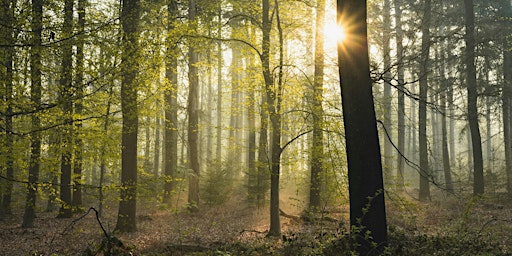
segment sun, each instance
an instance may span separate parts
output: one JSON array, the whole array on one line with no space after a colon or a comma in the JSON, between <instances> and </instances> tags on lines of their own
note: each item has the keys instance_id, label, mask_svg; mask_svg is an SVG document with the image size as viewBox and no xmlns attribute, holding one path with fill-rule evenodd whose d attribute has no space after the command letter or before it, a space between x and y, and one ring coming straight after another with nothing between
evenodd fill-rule
<instances>
[{"instance_id":1,"label":"sun","mask_svg":"<svg viewBox=\"0 0 512 256\"><path fill-rule=\"evenodd\" d=\"M336 44L341 42L346 39L347 35L346 36L345 30L342 25L337 24L334 22L327 22L324 27L324 31L325 39L327 44Z\"/></svg>"}]
</instances>

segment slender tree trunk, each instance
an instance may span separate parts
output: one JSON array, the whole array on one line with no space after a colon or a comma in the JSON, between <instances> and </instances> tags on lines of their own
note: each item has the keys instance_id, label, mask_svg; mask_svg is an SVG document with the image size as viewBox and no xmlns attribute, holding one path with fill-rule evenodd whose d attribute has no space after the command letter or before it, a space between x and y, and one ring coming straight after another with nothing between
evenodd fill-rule
<instances>
[{"instance_id":1,"label":"slender tree trunk","mask_svg":"<svg viewBox=\"0 0 512 256\"><path fill-rule=\"evenodd\" d=\"M188 112L188 140L189 148L188 146L189 161L192 172L189 176L189 181L188 200L189 208L193 211L197 211L199 202L199 184L200 168L198 151L199 119L198 110L199 112L199 91L198 70L197 66L198 60L198 54L195 49L195 47L192 42L189 46L188 58L189 62L188 65L189 71L188 75L189 81ZM196 5L195 0L190 0L188 18L190 22L194 22L196 18Z\"/></svg>"},{"instance_id":2,"label":"slender tree trunk","mask_svg":"<svg viewBox=\"0 0 512 256\"><path fill-rule=\"evenodd\" d=\"M60 218L68 218L72 217L72 195L71 191L72 185L71 175L72 169L72 154L73 150L72 125L73 103L71 98L73 93L72 72L73 67L72 62L73 53L71 40L68 39L63 42L62 49L62 61L60 83L60 98L61 110L63 115L62 119L64 123L61 127L61 166L60 189L60 197L61 203L58 216ZM70 38L73 32L73 0L66 0L64 4L64 13L63 34L64 38Z\"/></svg>"},{"instance_id":3,"label":"slender tree trunk","mask_svg":"<svg viewBox=\"0 0 512 256\"><path fill-rule=\"evenodd\" d=\"M104 196L103 189L106 171L107 159L106 155L107 151L107 142L104 140L101 147L100 164L100 175L98 184L99 190L99 196L98 200L99 202L98 206L99 210L99 216L102 216L103 210L103 204ZM111 86L109 89L109 95L107 103L104 123L103 130L104 135L108 138L109 134L110 114L111 110L112 100L113 89Z\"/></svg>"},{"instance_id":4,"label":"slender tree trunk","mask_svg":"<svg viewBox=\"0 0 512 256\"><path fill-rule=\"evenodd\" d=\"M257 146L256 141L256 95L254 87L254 84L250 84L248 92L248 107L247 111L248 129L248 149L247 153L248 171L248 200L251 205L255 205L259 206L258 195L259 191L258 182L258 167L256 159ZM253 68L254 62L254 57L250 57L248 66Z\"/></svg>"},{"instance_id":5,"label":"slender tree trunk","mask_svg":"<svg viewBox=\"0 0 512 256\"><path fill-rule=\"evenodd\" d=\"M154 148L153 169L153 175L155 178L158 177L159 173L160 165L160 157L161 147L160 143L161 137L160 133L161 127L161 117L160 119L161 112L161 108L159 103L157 101L156 112L157 114L155 118L155 123L156 121L155 128L155 141Z\"/></svg>"},{"instance_id":6,"label":"slender tree trunk","mask_svg":"<svg viewBox=\"0 0 512 256\"><path fill-rule=\"evenodd\" d=\"M427 134L427 113L426 104L428 97L428 73L430 69L429 64L430 40L431 6L431 0L424 0L424 10L422 30L422 46L420 70L420 77L419 84L420 88L419 101L419 145L420 167L420 180L419 197L420 201L426 201L430 199L430 180L432 176L429 166L428 157Z\"/></svg>"},{"instance_id":7,"label":"slender tree trunk","mask_svg":"<svg viewBox=\"0 0 512 256\"><path fill-rule=\"evenodd\" d=\"M348 166L350 210L350 226L354 227L352 231L357 243L354 247L360 255L380 255L387 243L387 230L381 157L372 92L372 82L369 74L369 61L367 35L366 10L366 1L350 0L337 0L337 7L338 22L350 24L345 26L347 37L338 46L338 56L345 135Z\"/></svg>"},{"instance_id":8,"label":"slender tree trunk","mask_svg":"<svg viewBox=\"0 0 512 256\"><path fill-rule=\"evenodd\" d=\"M474 171L473 173L474 189L473 191L474 195L480 195L484 193L484 186L483 163L481 139L480 131L478 121L478 116L477 101L478 97L476 76L475 57L475 37L474 39L475 18L473 0L464 0L465 8L465 22L466 32L465 36L466 46L465 50L466 66L468 102L468 119L470 127L473 150Z\"/></svg>"},{"instance_id":9,"label":"slender tree trunk","mask_svg":"<svg viewBox=\"0 0 512 256\"><path fill-rule=\"evenodd\" d=\"M217 44L217 104L216 109L217 107L216 117L217 121L216 128L216 157L218 164L217 168L221 168L222 164L222 104L223 93L222 91L223 71L222 73L223 59L222 43L220 40ZM219 13L218 17L220 21L222 18L222 1L219 1ZM217 35L220 39L222 36L222 26L219 24Z\"/></svg>"},{"instance_id":10,"label":"slender tree trunk","mask_svg":"<svg viewBox=\"0 0 512 256\"><path fill-rule=\"evenodd\" d=\"M324 111L322 106L323 100L324 58L324 35L325 9L326 5L325 0L319 0L317 3L316 14L315 37L314 77L313 94L311 98L313 115L313 132L311 156L311 169L309 201L309 211L316 212L320 210L321 202L321 192L322 182L324 149L323 144L323 127Z\"/></svg>"},{"instance_id":11,"label":"slender tree trunk","mask_svg":"<svg viewBox=\"0 0 512 256\"><path fill-rule=\"evenodd\" d=\"M121 23L123 31L123 40L121 72L122 76L121 87L121 105L123 124L122 128L121 177L121 188L119 208L116 227L115 229L121 232L132 232L136 230L137 165L138 112L137 99L137 88L138 64L137 66L139 27L138 23L140 16L140 0L122 0L122 4Z\"/></svg>"},{"instance_id":12,"label":"slender tree trunk","mask_svg":"<svg viewBox=\"0 0 512 256\"><path fill-rule=\"evenodd\" d=\"M403 43L402 17L401 0L395 0L394 5L395 12L396 36L397 65L398 97L398 112L397 116L398 122L397 127L398 131L397 146L398 150L401 154L405 154L405 110L404 77L404 71L403 54L404 50ZM405 188L404 172L405 164L404 158L402 156L398 156L397 161L397 172L396 187L400 190L404 190Z\"/></svg>"},{"instance_id":13,"label":"slender tree trunk","mask_svg":"<svg viewBox=\"0 0 512 256\"><path fill-rule=\"evenodd\" d=\"M14 135L12 131L13 118L12 114L13 96L13 82L14 76L13 72L14 62L14 47L8 47L3 49L0 53L2 57L2 64L5 68L5 72L2 77L5 82L5 96L4 100L6 108L5 113L5 147L2 151L2 154L5 154L5 176L8 180L0 181L0 194L1 198L0 213L0 220L4 214L12 214L11 204L12 200L14 172ZM5 25L4 31L0 32L1 37L6 39L1 41L7 45L14 45L14 11L17 1L13 0L5 1L0 10L1 19Z\"/></svg>"},{"instance_id":14,"label":"slender tree trunk","mask_svg":"<svg viewBox=\"0 0 512 256\"><path fill-rule=\"evenodd\" d=\"M392 154L393 151L391 138L393 131L391 116L391 103L392 99L391 92L391 71L390 73L391 64L390 51L391 27L390 10L391 12L390 0L384 0L383 15L383 58L384 72L383 76L384 80L383 98L384 104L384 112L383 121L385 128L388 132L389 138L386 136L384 139L384 168L383 173L384 171L385 182L392 184L393 180L393 159Z\"/></svg>"},{"instance_id":15,"label":"slender tree trunk","mask_svg":"<svg viewBox=\"0 0 512 256\"><path fill-rule=\"evenodd\" d=\"M30 228L34 226L35 211L38 181L40 168L41 146L41 134L38 130L40 129L41 123L38 113L34 113L31 118L31 127L34 132L32 134L30 138L31 148L28 181L28 190L22 226L24 228ZM42 42L41 38L42 30L43 4L43 0L32 0L32 19L31 23L32 33L32 43L30 59L31 73L31 102L34 108L41 106L41 95L42 90L41 79L42 75L41 68L41 46Z\"/></svg>"},{"instance_id":16,"label":"slender tree trunk","mask_svg":"<svg viewBox=\"0 0 512 256\"><path fill-rule=\"evenodd\" d=\"M171 197L174 186L174 177L177 172L178 160L178 116L177 107L178 85L177 70L178 66L177 59L177 51L175 43L172 36L168 36L167 41L167 52L165 60L166 69L165 73L167 81L167 89L165 92L165 161L165 172L164 197L163 201L167 204L171 204ZM168 22L167 26L169 35L171 35L176 29L174 24L176 23L178 8L176 0L171 0L168 4Z\"/></svg>"},{"instance_id":17,"label":"slender tree trunk","mask_svg":"<svg viewBox=\"0 0 512 256\"><path fill-rule=\"evenodd\" d=\"M87 0L79 0L77 9L78 13L78 27L79 33L76 54L76 96L77 100L75 103L75 114L81 118L83 110L83 99L85 82L84 79L84 36L83 34L85 30L85 7L87 3ZM81 135L82 123L81 121L75 121L75 157L73 173L74 190L73 191L73 206L76 210L81 211L83 210L82 201L82 187L83 151L84 143Z\"/></svg>"}]
</instances>

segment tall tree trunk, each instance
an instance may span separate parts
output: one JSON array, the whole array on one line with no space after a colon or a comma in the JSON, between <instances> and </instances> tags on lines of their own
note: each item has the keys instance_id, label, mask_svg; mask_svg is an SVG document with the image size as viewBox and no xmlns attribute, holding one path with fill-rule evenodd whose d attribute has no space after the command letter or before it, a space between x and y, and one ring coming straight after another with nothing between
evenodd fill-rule
<instances>
[{"instance_id":1,"label":"tall tree trunk","mask_svg":"<svg viewBox=\"0 0 512 256\"><path fill-rule=\"evenodd\" d=\"M505 17L508 18L506 34L503 41L504 56L503 67L503 83L502 98L503 120L504 143L505 153L505 160L507 180L507 191L510 196L512 196L512 38L511 40L512 32L510 19L512 18L512 4L507 0L505 11Z\"/></svg>"},{"instance_id":2,"label":"tall tree trunk","mask_svg":"<svg viewBox=\"0 0 512 256\"><path fill-rule=\"evenodd\" d=\"M34 226L35 211L38 181L40 168L41 146L41 134L39 130L41 126L41 121L38 113L33 113L31 119L31 128L33 132L30 138L31 150L29 163L28 190L22 226L24 228L30 228ZM35 109L41 105L42 86L41 81L42 74L41 69L41 60L42 42L41 38L42 30L43 4L43 0L32 0L32 19L31 23L32 35L32 44L30 56L30 68L31 84L31 103Z\"/></svg>"},{"instance_id":3,"label":"tall tree trunk","mask_svg":"<svg viewBox=\"0 0 512 256\"><path fill-rule=\"evenodd\" d=\"M321 193L322 181L324 149L323 144L323 127L324 111L322 106L323 100L324 58L324 35L325 9L326 5L325 0L319 0L317 3L316 14L315 37L314 77L313 94L311 98L312 103L313 121L313 132L311 156L311 168L309 202L309 211L316 212L320 210L321 202Z\"/></svg>"},{"instance_id":4,"label":"tall tree trunk","mask_svg":"<svg viewBox=\"0 0 512 256\"><path fill-rule=\"evenodd\" d=\"M63 41L62 50L62 58L60 83L60 96L63 125L61 127L61 160L60 197L61 203L58 216L60 218L68 218L72 217L72 195L71 191L72 183L71 177L72 167L72 154L73 150L72 125L73 106L72 97L73 92L72 73L73 67L72 62L73 53L71 40L68 38L71 38L73 31L73 0L66 0L64 4L64 12L63 37L68 40Z\"/></svg>"},{"instance_id":5,"label":"tall tree trunk","mask_svg":"<svg viewBox=\"0 0 512 256\"><path fill-rule=\"evenodd\" d=\"M420 201L426 201L430 199L430 180L432 176L429 166L428 157L427 134L427 113L426 104L428 97L428 73L430 69L429 64L430 42L431 5L431 0L425 0L424 5L424 9L422 29L421 57L419 85L420 86L419 103L419 145L420 167L420 180L419 197Z\"/></svg>"},{"instance_id":6,"label":"tall tree trunk","mask_svg":"<svg viewBox=\"0 0 512 256\"><path fill-rule=\"evenodd\" d=\"M342 24L351 23L345 26L347 37L338 46L338 58L342 100L348 168L350 211L350 223L357 241L356 250L361 255L379 255L384 249L387 239L387 230L381 157L372 92L372 83L370 78L367 36L366 1L350 0L337 0L337 7L338 21Z\"/></svg>"},{"instance_id":7,"label":"tall tree trunk","mask_svg":"<svg viewBox=\"0 0 512 256\"><path fill-rule=\"evenodd\" d=\"M101 146L100 159L100 175L98 184L99 190L99 196L98 200L99 202L98 206L99 210L99 216L102 216L103 210L103 203L104 197L103 188L105 177L107 166L107 159L106 155L107 151L107 143L104 139ZM107 103L104 123L103 128L103 133L108 139L109 133L110 115L111 111L112 99L113 89L111 86L109 89L109 95Z\"/></svg>"},{"instance_id":8,"label":"tall tree trunk","mask_svg":"<svg viewBox=\"0 0 512 256\"><path fill-rule=\"evenodd\" d=\"M384 171L385 182L392 184L393 180L393 159L392 154L393 151L391 138L393 127L391 117L391 103L392 99L391 92L391 74L390 70L391 66L390 49L391 22L390 15L391 8L390 4L390 0L384 0L383 15L383 58L384 72L383 76L384 80L383 99L384 110L383 123L389 137L384 137L384 168L383 173Z\"/></svg>"},{"instance_id":9,"label":"tall tree trunk","mask_svg":"<svg viewBox=\"0 0 512 256\"><path fill-rule=\"evenodd\" d=\"M484 184L483 163L481 139L480 131L478 121L478 116L477 101L478 97L476 76L475 57L475 40L474 36L475 18L473 0L464 0L465 8L465 22L466 32L465 37L466 47L465 49L466 67L468 102L468 119L470 127L473 150L473 161L474 166L473 177L474 184L473 191L474 195L480 195L484 193Z\"/></svg>"},{"instance_id":10,"label":"tall tree trunk","mask_svg":"<svg viewBox=\"0 0 512 256\"><path fill-rule=\"evenodd\" d=\"M122 0L121 23L123 31L123 39L121 73L122 71L121 92L121 106L123 123L122 128L121 177L121 186L120 201L116 227L115 229L121 232L132 232L136 230L137 165L138 112L137 99L137 88L138 64L137 66L139 28L140 8L140 0Z\"/></svg>"},{"instance_id":11,"label":"tall tree trunk","mask_svg":"<svg viewBox=\"0 0 512 256\"><path fill-rule=\"evenodd\" d=\"M177 53L176 44L172 36L168 36L167 39L167 52L165 60L166 69L165 73L167 81L167 84L165 92L165 161L165 170L164 199L164 203L169 204L171 203L171 195L174 188L174 177L177 172L178 160L178 116L177 107L178 85L177 70L178 66L177 59ZM167 26L169 35L171 35L176 30L175 25L178 13L177 0L171 0L168 4L168 22Z\"/></svg>"},{"instance_id":12,"label":"tall tree trunk","mask_svg":"<svg viewBox=\"0 0 512 256\"><path fill-rule=\"evenodd\" d=\"M247 153L248 171L248 198L249 204L259 206L258 195L259 190L258 183L258 167L256 159L257 146L256 141L256 95L254 87L254 84L250 84L248 92L248 105L247 114L248 126L247 143L248 149ZM248 66L249 68L253 67L254 63L254 57L250 57ZM250 74L251 77L254 74Z\"/></svg>"},{"instance_id":13,"label":"tall tree trunk","mask_svg":"<svg viewBox=\"0 0 512 256\"><path fill-rule=\"evenodd\" d=\"M157 112L155 119L156 124L155 125L155 141L154 148L153 169L153 175L155 178L158 177L159 173L160 165L160 157L161 147L160 143L161 137L160 133L161 125L161 117L160 119L161 112L161 108L158 99L156 106L156 114Z\"/></svg>"},{"instance_id":14,"label":"tall tree trunk","mask_svg":"<svg viewBox=\"0 0 512 256\"><path fill-rule=\"evenodd\" d=\"M12 114L13 96L13 84L14 78L13 74L14 60L14 11L17 1L13 0L8 1L3 1L0 12L2 22L5 26L4 31L0 32L0 38L5 39L1 41L9 46L0 51L2 64L5 68L5 73L3 73L1 78L4 82L5 96L4 100L6 108L5 113L5 146L1 153L5 155L5 176L8 180L0 181L0 199L1 203L0 208L0 220L4 214L12 214L11 204L12 200L14 172L14 135L12 131L13 118Z\"/></svg>"},{"instance_id":15,"label":"tall tree trunk","mask_svg":"<svg viewBox=\"0 0 512 256\"><path fill-rule=\"evenodd\" d=\"M77 100L75 103L75 113L80 119L83 111L83 99L85 82L84 79L84 36L83 34L85 30L85 7L87 3L87 0L79 0L77 9L78 13L78 28L79 32L76 54L76 96ZM83 152L83 140L81 135L82 123L81 121L75 121L76 132L75 133L75 157L73 173L74 190L73 191L73 207L77 210L82 210L82 187Z\"/></svg>"},{"instance_id":16,"label":"tall tree trunk","mask_svg":"<svg viewBox=\"0 0 512 256\"><path fill-rule=\"evenodd\" d=\"M216 127L216 157L218 165L217 168L221 168L222 162L222 101L223 95L222 91L223 71L222 73L223 59L222 42L218 40L217 45L217 102L216 111L217 109L216 116L217 122ZM219 1L218 18L222 21L222 1ZM217 37L222 38L222 24L219 22L217 33Z\"/></svg>"},{"instance_id":17,"label":"tall tree trunk","mask_svg":"<svg viewBox=\"0 0 512 256\"><path fill-rule=\"evenodd\" d=\"M397 146L398 151L402 154L405 154L405 115L404 72L403 54L404 50L403 43L402 17L401 0L395 0L394 5L395 12L396 36L397 65L398 97L398 112L397 116L398 122L397 127L398 131ZM396 186L399 190L403 190L405 187L404 173L405 163L403 156L398 156L397 161L397 173Z\"/></svg>"},{"instance_id":18,"label":"tall tree trunk","mask_svg":"<svg viewBox=\"0 0 512 256\"><path fill-rule=\"evenodd\" d=\"M441 121L441 125L442 129L441 133L442 139L442 150L443 168L445 181L445 185L448 192L453 193L454 191L451 172L451 164L450 157L448 149L448 133L447 120L446 122L447 116L447 105L446 107L447 102L446 98L449 94L447 92L451 86L445 77L443 77L442 84L442 90L445 90L445 96L441 96L440 109L441 114L442 112ZM441 74L444 75L446 74L444 63L441 66ZM444 52L446 48L442 49L443 56L440 60L445 60L446 53Z\"/></svg>"},{"instance_id":19,"label":"tall tree trunk","mask_svg":"<svg viewBox=\"0 0 512 256\"><path fill-rule=\"evenodd\" d=\"M189 46L188 59L188 66L189 70L188 74L189 84L188 107L188 144L189 163L192 171L189 175L188 206L192 211L197 211L199 202L199 182L200 168L198 151L199 117L198 113L199 109L199 91L198 70L197 66L198 62L198 55L192 42ZM189 11L188 16L189 22L194 22L196 18L196 0L189 0Z\"/></svg>"}]
</instances>

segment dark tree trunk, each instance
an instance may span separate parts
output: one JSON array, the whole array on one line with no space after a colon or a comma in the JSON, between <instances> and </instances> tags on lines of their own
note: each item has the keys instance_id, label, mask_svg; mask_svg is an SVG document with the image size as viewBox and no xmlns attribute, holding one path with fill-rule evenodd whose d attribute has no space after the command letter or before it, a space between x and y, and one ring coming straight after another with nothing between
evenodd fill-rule
<instances>
[{"instance_id":1,"label":"dark tree trunk","mask_svg":"<svg viewBox=\"0 0 512 256\"><path fill-rule=\"evenodd\" d=\"M121 232L132 232L136 230L137 165L138 110L137 101L137 81L136 81L138 70L137 59L139 30L140 6L140 1L136 0L122 0L121 22L123 33L123 40L121 72L122 76L121 87L121 105L123 124L122 128L121 177L121 186L120 201L116 227L115 229Z\"/></svg>"},{"instance_id":2,"label":"dark tree trunk","mask_svg":"<svg viewBox=\"0 0 512 256\"><path fill-rule=\"evenodd\" d=\"M509 195L512 196L512 41L509 39L512 35L512 26L511 22L512 14L512 8L511 4L508 0L504 9L504 16L508 18L506 34L503 41L504 56L503 67L503 74L504 76L502 96L503 122L505 156L505 160L507 180L507 190Z\"/></svg>"},{"instance_id":3,"label":"dark tree trunk","mask_svg":"<svg viewBox=\"0 0 512 256\"><path fill-rule=\"evenodd\" d=\"M419 101L419 132L418 136L419 142L420 172L420 178L419 197L420 201L426 201L430 199L430 180L432 176L429 165L428 159L427 130L426 131L427 123L427 113L426 105L428 97L428 75L429 71L430 35L431 11L431 0L424 0L424 11L422 29L422 33L420 73L419 84L420 88Z\"/></svg>"},{"instance_id":4,"label":"dark tree trunk","mask_svg":"<svg viewBox=\"0 0 512 256\"><path fill-rule=\"evenodd\" d=\"M167 39L166 69L167 89L165 92L165 158L164 172L165 176L164 193L164 202L170 205L172 192L174 188L174 179L177 171L178 161L178 126L177 97L178 93L177 62L177 53L176 44L173 37L169 36ZM174 32L178 9L177 2L176 0L171 0L168 4L168 22L167 27L170 34Z\"/></svg>"},{"instance_id":5,"label":"dark tree trunk","mask_svg":"<svg viewBox=\"0 0 512 256\"><path fill-rule=\"evenodd\" d=\"M34 226L35 210L37 191L37 183L39 178L41 149L41 134L39 131L41 124L40 118L37 113L33 113L31 119L31 129L34 131L30 138L31 147L28 182L28 190L22 226L24 228L30 228ZM43 0L32 0L32 19L31 23L32 35L32 45L30 54L31 78L31 102L34 108L41 106L41 95L42 90L41 79L42 75L41 68L41 46L42 42L41 38L42 30L43 4Z\"/></svg>"},{"instance_id":6,"label":"dark tree trunk","mask_svg":"<svg viewBox=\"0 0 512 256\"><path fill-rule=\"evenodd\" d=\"M468 118L471 134L471 138L473 150L473 163L474 167L473 178L474 185L473 190L474 195L480 195L484 193L484 184L483 163L481 139L480 131L478 121L478 115L477 102L478 98L475 61L475 40L474 36L475 18L473 0L464 0L465 8L465 22L466 32L465 36L466 48L465 47L467 85L468 101Z\"/></svg>"},{"instance_id":7,"label":"dark tree trunk","mask_svg":"<svg viewBox=\"0 0 512 256\"><path fill-rule=\"evenodd\" d=\"M347 37L342 43L338 44L338 55L343 113L344 118L349 184L350 214L350 223L356 238L356 249L360 255L379 255L383 250L387 242L387 230L381 158L372 91L372 83L370 78L367 36L366 9L366 1L350 0L351 1L337 0L337 7L338 22L350 22L350 26L345 26ZM365 235L370 231L370 239Z\"/></svg>"},{"instance_id":8,"label":"dark tree trunk","mask_svg":"<svg viewBox=\"0 0 512 256\"><path fill-rule=\"evenodd\" d=\"M59 213L57 217L62 218L68 218L72 217L72 195L71 191L72 185L71 175L72 171L72 154L73 150L72 125L73 104L72 99L72 90L73 86L72 79L72 71L73 67L72 62L73 53L71 40L63 41L62 50L62 58L60 84L60 96L63 125L61 127L61 161L60 194L60 206ZM64 4L64 13L63 34L64 38L70 38L73 32L73 0L66 0Z\"/></svg>"},{"instance_id":9,"label":"dark tree trunk","mask_svg":"<svg viewBox=\"0 0 512 256\"><path fill-rule=\"evenodd\" d=\"M14 135L12 131L13 116L12 115L13 95L13 83L14 47L6 47L0 51L2 64L5 68L5 72L1 79L5 81L5 96L4 100L6 108L5 111L5 144L1 154L5 154L5 168L5 177L7 180L0 181L0 199L1 203L0 208L0 220L4 214L12 214L11 206L13 189L14 169ZM0 10L1 19L5 26L4 31L0 32L2 42L8 45L14 45L14 10L16 6L16 1L5 1Z\"/></svg>"},{"instance_id":10,"label":"dark tree trunk","mask_svg":"<svg viewBox=\"0 0 512 256\"><path fill-rule=\"evenodd\" d=\"M404 71L403 54L404 50L403 43L402 17L401 0L395 0L394 5L395 12L396 34L396 41L397 43L396 48L397 54L396 56L397 60L398 102L398 112L397 117L398 121L397 126L398 131L397 146L398 151L402 154L405 154L405 110L404 77ZM400 155L397 159L397 172L396 187L400 190L404 190L405 188L404 172L405 164L404 157Z\"/></svg>"},{"instance_id":11,"label":"dark tree trunk","mask_svg":"<svg viewBox=\"0 0 512 256\"><path fill-rule=\"evenodd\" d=\"M189 46L188 59L189 61L188 66L189 70L188 74L189 82L188 109L188 147L189 161L192 172L189 176L188 205L192 211L197 211L199 203L199 182L200 168L198 151L199 119L199 91L198 70L197 66L198 60L198 55L192 42ZM189 21L194 21L196 18L196 5L195 0L190 0L188 17Z\"/></svg>"},{"instance_id":12,"label":"dark tree trunk","mask_svg":"<svg viewBox=\"0 0 512 256\"><path fill-rule=\"evenodd\" d=\"M313 123L313 133L311 155L311 170L309 200L309 211L316 212L320 210L321 202L321 192L322 182L324 147L323 146L323 127L324 111L322 106L323 98L324 61L324 34L325 12L325 0L320 0L317 2L316 15L315 40L314 75L313 94L311 98L312 103Z\"/></svg>"}]
</instances>

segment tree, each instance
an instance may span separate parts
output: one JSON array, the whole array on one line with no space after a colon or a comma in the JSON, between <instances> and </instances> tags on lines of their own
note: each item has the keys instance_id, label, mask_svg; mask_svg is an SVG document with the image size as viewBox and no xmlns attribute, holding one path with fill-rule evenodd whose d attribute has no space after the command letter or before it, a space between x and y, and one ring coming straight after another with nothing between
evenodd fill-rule
<instances>
[{"instance_id":1,"label":"tree","mask_svg":"<svg viewBox=\"0 0 512 256\"><path fill-rule=\"evenodd\" d=\"M503 8L506 25L506 35L503 40L504 57L503 64L503 86L502 93L503 125L504 136L505 158L507 181L507 190L509 195L512 195L512 81L512 31L511 27L512 11L512 6L510 1L505 1L505 8Z\"/></svg>"},{"instance_id":2,"label":"tree","mask_svg":"<svg viewBox=\"0 0 512 256\"><path fill-rule=\"evenodd\" d=\"M167 52L165 60L166 69L165 73L167 80L167 87L165 91L165 119L164 123L165 129L165 162L164 167L165 169L164 202L168 204L171 202L171 194L174 188L174 177L177 171L178 161L178 146L177 142L178 138L178 123L177 106L178 85L177 70L178 66L177 61L176 43L171 36L175 30L175 24L178 10L177 1L171 0L168 4L168 22L167 26L169 35L167 38Z\"/></svg>"},{"instance_id":3,"label":"tree","mask_svg":"<svg viewBox=\"0 0 512 256\"><path fill-rule=\"evenodd\" d=\"M121 72L122 76L121 87L121 106L123 123L122 127L121 180L121 188L119 208L116 227L115 229L121 232L132 232L136 230L136 217L137 155L138 119L137 92L137 80L138 70L137 59L139 30L140 4L140 0L122 0L121 23L123 32L122 47L122 57Z\"/></svg>"},{"instance_id":4,"label":"tree","mask_svg":"<svg viewBox=\"0 0 512 256\"><path fill-rule=\"evenodd\" d=\"M36 196L39 177L41 150L41 134L39 130L41 125L41 120L37 113L33 113L31 117L31 125L32 133L30 138L31 150L29 164L28 184L27 185L28 190L22 226L24 228L30 228L34 226L36 200ZM30 74L31 80L31 96L30 94L32 108L37 109L41 104L42 85L41 80L42 74L41 69L42 31L43 9L43 0L33 0L31 13L32 17L31 25L32 33L32 44L30 56L30 64L31 70Z\"/></svg>"},{"instance_id":5,"label":"tree","mask_svg":"<svg viewBox=\"0 0 512 256\"><path fill-rule=\"evenodd\" d=\"M421 55L420 59L419 98L419 104L418 113L419 121L419 130L418 134L419 144L420 168L420 178L419 197L420 201L425 201L430 199L430 186L431 172L429 167L428 158L427 131L426 129L427 125L427 108L426 108L428 97L428 84L429 62L430 47L431 41L430 34L431 12L431 0L425 0L424 5L422 26Z\"/></svg>"},{"instance_id":6,"label":"tree","mask_svg":"<svg viewBox=\"0 0 512 256\"><path fill-rule=\"evenodd\" d=\"M391 33L391 21L390 14L391 10L390 0L384 0L383 13L383 29L382 33L383 37L383 70L384 86L383 93L384 101L383 105L384 109L383 122L384 126L387 131L392 131L391 106L392 97L391 94L391 51L390 47ZM392 139L391 137L392 133L390 133L383 139L384 145L384 171L385 181L389 182L393 181L393 176L392 169L393 171L392 144Z\"/></svg>"},{"instance_id":7,"label":"tree","mask_svg":"<svg viewBox=\"0 0 512 256\"><path fill-rule=\"evenodd\" d=\"M323 132L324 112L322 104L323 102L324 61L324 38L325 8L325 0L320 0L317 4L316 12L315 39L315 55L313 95L311 96L313 119L313 132L311 158L310 190L309 197L309 210L313 212L318 211L321 204L321 187L323 168L324 147L323 146Z\"/></svg>"},{"instance_id":8,"label":"tree","mask_svg":"<svg viewBox=\"0 0 512 256\"><path fill-rule=\"evenodd\" d=\"M396 42L396 58L398 62L397 64L398 98L397 131L398 138L397 139L397 150L403 154L405 151L405 107L404 78L405 74L404 69L404 54L403 40L402 17L402 13L401 0L395 0L394 3L395 14L395 18ZM405 189L404 172L405 162L403 157L399 156L397 159L397 173L396 186L401 190Z\"/></svg>"},{"instance_id":9,"label":"tree","mask_svg":"<svg viewBox=\"0 0 512 256\"><path fill-rule=\"evenodd\" d=\"M480 195L484 193L484 184L483 163L481 139L480 131L478 121L478 114L477 103L478 97L475 62L475 40L474 36L475 22L475 15L474 11L473 0L464 0L465 10L465 26L466 30L465 37L466 46L465 51L466 75L468 114L468 120L470 129L473 152L472 159L473 157L474 177L474 182L473 191L474 195Z\"/></svg>"},{"instance_id":10,"label":"tree","mask_svg":"<svg viewBox=\"0 0 512 256\"><path fill-rule=\"evenodd\" d=\"M64 4L64 20L62 32L64 39L62 48L61 76L59 81L60 89L60 99L61 109L63 116L62 120L64 122L61 128L61 168L60 191L60 196L61 204L58 216L60 218L68 218L72 217L72 207L71 182L73 141L72 134L73 105L72 98L73 94L72 71L73 67L72 63L73 53L71 39L73 31L73 0L66 0Z\"/></svg>"},{"instance_id":11,"label":"tree","mask_svg":"<svg viewBox=\"0 0 512 256\"><path fill-rule=\"evenodd\" d=\"M79 0L77 8L78 16L78 32L79 34L76 46L76 79L75 84L77 101L75 103L75 113L80 119L83 111L83 105L84 87L85 83L84 78L84 46L85 38L84 40L85 26L85 7L87 3L87 0ZM73 172L73 181L74 185L73 194L73 206L75 210L80 210L82 207L82 187L83 151L84 143L81 134L82 126L82 122L78 120L79 121L75 121L75 154Z\"/></svg>"},{"instance_id":12,"label":"tree","mask_svg":"<svg viewBox=\"0 0 512 256\"><path fill-rule=\"evenodd\" d=\"M378 255L386 245L387 237L387 231L381 158L372 91L372 84L369 71L369 58L367 36L366 1L350 0L337 0L337 7L338 22L344 27L347 36L338 46L338 60L340 79L348 167L350 211L350 222L353 234L358 245L356 249L360 255ZM372 243L375 243L377 248L373 248Z\"/></svg>"},{"instance_id":13,"label":"tree","mask_svg":"<svg viewBox=\"0 0 512 256\"><path fill-rule=\"evenodd\" d=\"M189 43L188 62L189 60L188 66L189 70L188 72L189 84L188 107L188 150L189 162L192 172L189 176L188 207L193 211L197 211L199 202L199 182L200 170L198 141L199 129L199 96L198 63L198 54L193 43ZM196 4L195 0L189 0L189 11L188 16L189 22L194 23L196 16Z\"/></svg>"},{"instance_id":14,"label":"tree","mask_svg":"<svg viewBox=\"0 0 512 256\"><path fill-rule=\"evenodd\" d=\"M14 10L17 2L12 0L6 1L5 0L1 2L0 11L0 20L3 25L0 34L0 40L8 46L0 51L1 64L0 73L1 80L4 81L3 88L5 91L4 99L6 107L6 111L4 116L5 120L5 142L2 154L5 154L5 178L8 180L2 180L0 187L0 204L0 219L6 214L11 214L11 206L13 189L14 167L14 149L13 145L14 141L14 135L12 131L13 125L12 107L13 103L13 90L14 74L13 70L14 64L14 17Z\"/></svg>"}]
</instances>

